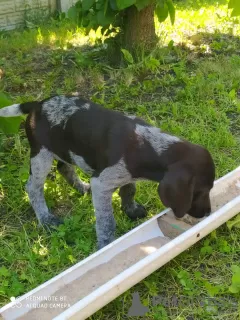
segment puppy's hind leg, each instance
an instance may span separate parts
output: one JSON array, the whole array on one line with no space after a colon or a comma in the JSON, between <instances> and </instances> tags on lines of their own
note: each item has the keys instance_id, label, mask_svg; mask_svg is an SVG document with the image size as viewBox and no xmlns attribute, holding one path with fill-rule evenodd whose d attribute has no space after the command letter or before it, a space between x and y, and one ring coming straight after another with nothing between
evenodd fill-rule
<instances>
[{"instance_id":1,"label":"puppy's hind leg","mask_svg":"<svg viewBox=\"0 0 240 320\"><path fill-rule=\"evenodd\" d=\"M59 225L61 222L61 220L50 213L48 208L44 196L44 183L47 176L50 171L53 160L53 156L51 152L44 148L42 148L39 153L35 156L31 158L31 163L30 176L27 183L26 188L29 198L31 204L36 214L38 221L43 225Z\"/></svg>"},{"instance_id":2,"label":"puppy's hind leg","mask_svg":"<svg viewBox=\"0 0 240 320\"><path fill-rule=\"evenodd\" d=\"M69 184L71 186L76 190L82 195L89 191L90 187L90 184L89 184L82 182L76 173L74 167L61 161L58 161L57 168L59 172L65 179Z\"/></svg>"},{"instance_id":3,"label":"puppy's hind leg","mask_svg":"<svg viewBox=\"0 0 240 320\"><path fill-rule=\"evenodd\" d=\"M127 215L130 219L134 220L138 218L142 218L146 216L147 214L146 209L141 205L134 201L134 197L136 192L136 187L134 183L130 183L130 184L125 185L120 188L119 194L121 198L122 204L122 209Z\"/></svg>"}]
</instances>

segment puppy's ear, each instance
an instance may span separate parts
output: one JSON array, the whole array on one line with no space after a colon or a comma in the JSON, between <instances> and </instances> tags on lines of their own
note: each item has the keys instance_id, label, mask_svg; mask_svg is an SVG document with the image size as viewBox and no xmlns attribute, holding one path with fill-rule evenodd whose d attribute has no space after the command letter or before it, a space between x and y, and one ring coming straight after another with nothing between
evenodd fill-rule
<instances>
[{"instance_id":1,"label":"puppy's ear","mask_svg":"<svg viewBox=\"0 0 240 320\"><path fill-rule=\"evenodd\" d=\"M160 198L162 202L166 207L170 207L173 211L176 217L181 218L184 216L191 207L192 203L194 186L194 177L190 169L179 164L178 165L174 165L170 167L169 171L166 172L163 179L160 183L158 187L158 191Z\"/></svg>"}]
</instances>

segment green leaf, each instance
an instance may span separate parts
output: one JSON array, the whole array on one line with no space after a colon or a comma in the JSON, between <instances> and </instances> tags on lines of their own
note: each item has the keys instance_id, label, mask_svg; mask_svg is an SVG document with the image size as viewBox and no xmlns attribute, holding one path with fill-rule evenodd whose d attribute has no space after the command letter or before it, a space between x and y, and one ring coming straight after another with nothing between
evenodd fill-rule
<instances>
[{"instance_id":1,"label":"green leaf","mask_svg":"<svg viewBox=\"0 0 240 320\"><path fill-rule=\"evenodd\" d=\"M2 92L0 92L0 108L10 105L11 105L12 102L8 96Z\"/></svg>"},{"instance_id":2,"label":"green leaf","mask_svg":"<svg viewBox=\"0 0 240 320\"><path fill-rule=\"evenodd\" d=\"M134 62L133 57L129 51L125 49L121 49L122 52L124 56L124 58L129 64L133 64Z\"/></svg>"},{"instance_id":3,"label":"green leaf","mask_svg":"<svg viewBox=\"0 0 240 320\"><path fill-rule=\"evenodd\" d=\"M101 1L97 1L96 4L96 10L99 11L103 10L104 8L104 0L99 0Z\"/></svg>"},{"instance_id":4,"label":"green leaf","mask_svg":"<svg viewBox=\"0 0 240 320\"><path fill-rule=\"evenodd\" d=\"M220 292L220 288L219 286L215 286L208 282L206 282L204 283L206 290L207 288L208 293L210 296L214 296L218 294Z\"/></svg>"},{"instance_id":5,"label":"green leaf","mask_svg":"<svg viewBox=\"0 0 240 320\"><path fill-rule=\"evenodd\" d=\"M149 0L137 0L135 4L136 8L137 6L138 11L140 11L144 8L149 5L151 1Z\"/></svg>"},{"instance_id":6,"label":"green leaf","mask_svg":"<svg viewBox=\"0 0 240 320\"><path fill-rule=\"evenodd\" d=\"M10 290L10 293L15 296L19 296L18 295L23 292L24 288L23 284L19 282L20 281L16 278L14 279L13 279Z\"/></svg>"},{"instance_id":7,"label":"green leaf","mask_svg":"<svg viewBox=\"0 0 240 320\"><path fill-rule=\"evenodd\" d=\"M231 270L235 273L239 273L240 276L240 266L236 265L232 265L231 268Z\"/></svg>"},{"instance_id":8,"label":"green leaf","mask_svg":"<svg viewBox=\"0 0 240 320\"><path fill-rule=\"evenodd\" d=\"M172 40L170 40L168 44L168 48L171 49L172 49L174 45L174 41Z\"/></svg>"},{"instance_id":9,"label":"green leaf","mask_svg":"<svg viewBox=\"0 0 240 320\"><path fill-rule=\"evenodd\" d=\"M195 278L197 279L201 279L202 275L203 274L199 271L196 271L194 274Z\"/></svg>"},{"instance_id":10,"label":"green leaf","mask_svg":"<svg viewBox=\"0 0 240 320\"><path fill-rule=\"evenodd\" d=\"M170 16L170 19L173 26L175 19L175 10L174 6L172 2L172 0L167 0L168 11Z\"/></svg>"},{"instance_id":11,"label":"green leaf","mask_svg":"<svg viewBox=\"0 0 240 320\"><path fill-rule=\"evenodd\" d=\"M79 13L81 12L81 8L80 8L75 5L75 6L70 7L67 13L68 18L74 22L78 22L79 18Z\"/></svg>"},{"instance_id":12,"label":"green leaf","mask_svg":"<svg viewBox=\"0 0 240 320\"><path fill-rule=\"evenodd\" d=\"M240 14L240 8L235 8L232 10L231 17L239 16Z\"/></svg>"},{"instance_id":13,"label":"green leaf","mask_svg":"<svg viewBox=\"0 0 240 320\"><path fill-rule=\"evenodd\" d=\"M104 14L105 16L108 8L108 4L109 0L105 0L104 7Z\"/></svg>"},{"instance_id":14,"label":"green leaf","mask_svg":"<svg viewBox=\"0 0 240 320\"><path fill-rule=\"evenodd\" d=\"M76 258L75 259L72 255L68 255L68 258L72 264L76 262L77 261Z\"/></svg>"},{"instance_id":15,"label":"green leaf","mask_svg":"<svg viewBox=\"0 0 240 320\"><path fill-rule=\"evenodd\" d=\"M239 228L240 228L240 213L236 218L231 220L227 222L227 226L231 231L232 227Z\"/></svg>"},{"instance_id":16,"label":"green leaf","mask_svg":"<svg viewBox=\"0 0 240 320\"><path fill-rule=\"evenodd\" d=\"M200 253L204 255L210 254L214 251L213 250L211 246L205 246L200 249Z\"/></svg>"},{"instance_id":17,"label":"green leaf","mask_svg":"<svg viewBox=\"0 0 240 320\"><path fill-rule=\"evenodd\" d=\"M116 0L110 0L110 6L112 10L117 11L118 10L118 6L117 5Z\"/></svg>"},{"instance_id":18,"label":"green leaf","mask_svg":"<svg viewBox=\"0 0 240 320\"><path fill-rule=\"evenodd\" d=\"M123 10L123 9L127 8L136 3L136 0L116 0L117 6L119 10Z\"/></svg>"},{"instance_id":19,"label":"green leaf","mask_svg":"<svg viewBox=\"0 0 240 320\"><path fill-rule=\"evenodd\" d=\"M12 117L8 118L0 117L0 131L1 131L6 134L15 134L18 132L21 121L21 118L19 117ZM7 106L12 104L12 101L8 98L6 94L0 92L0 108Z\"/></svg>"},{"instance_id":20,"label":"green leaf","mask_svg":"<svg viewBox=\"0 0 240 320\"><path fill-rule=\"evenodd\" d=\"M104 26L108 25L112 23L114 19L114 15L107 14L105 15L103 10L97 12L97 23L98 21L99 25Z\"/></svg>"},{"instance_id":21,"label":"green leaf","mask_svg":"<svg viewBox=\"0 0 240 320\"><path fill-rule=\"evenodd\" d=\"M153 71L157 69L158 68L160 64L159 60L156 59L152 57L151 57L147 59L146 58L145 64L147 68Z\"/></svg>"},{"instance_id":22,"label":"green leaf","mask_svg":"<svg viewBox=\"0 0 240 320\"><path fill-rule=\"evenodd\" d=\"M230 9L234 9L235 8L240 7L240 5L239 0L230 0L228 4L228 8Z\"/></svg>"},{"instance_id":23,"label":"green leaf","mask_svg":"<svg viewBox=\"0 0 240 320\"><path fill-rule=\"evenodd\" d=\"M3 276L4 277L8 277L10 274L9 270L4 266L0 268L0 277Z\"/></svg>"},{"instance_id":24,"label":"green leaf","mask_svg":"<svg viewBox=\"0 0 240 320\"><path fill-rule=\"evenodd\" d=\"M240 288L239 288L236 286L235 285L231 285L229 288L229 291L232 293L236 293L240 292Z\"/></svg>"},{"instance_id":25,"label":"green leaf","mask_svg":"<svg viewBox=\"0 0 240 320\"><path fill-rule=\"evenodd\" d=\"M232 283L230 287L229 286L229 291L233 293L239 293L240 291L240 267L237 265L232 265L231 268L232 272L233 270Z\"/></svg>"},{"instance_id":26,"label":"green leaf","mask_svg":"<svg viewBox=\"0 0 240 320\"><path fill-rule=\"evenodd\" d=\"M231 15L232 17L240 15L240 1L238 0L230 0L228 5L228 9L233 9Z\"/></svg>"},{"instance_id":27,"label":"green leaf","mask_svg":"<svg viewBox=\"0 0 240 320\"><path fill-rule=\"evenodd\" d=\"M157 5L161 8L163 8L165 3L166 3L167 0L157 0Z\"/></svg>"},{"instance_id":28,"label":"green leaf","mask_svg":"<svg viewBox=\"0 0 240 320\"><path fill-rule=\"evenodd\" d=\"M168 7L165 1L163 2L161 2L161 4L158 3L155 10L156 14L158 18L159 22L161 22L165 21L168 16Z\"/></svg>"},{"instance_id":29,"label":"green leaf","mask_svg":"<svg viewBox=\"0 0 240 320\"><path fill-rule=\"evenodd\" d=\"M95 0L82 0L82 9L83 11L87 11L92 7L95 2Z\"/></svg>"},{"instance_id":30,"label":"green leaf","mask_svg":"<svg viewBox=\"0 0 240 320\"><path fill-rule=\"evenodd\" d=\"M235 0L230 0L228 4L228 9L230 9L234 8L234 4Z\"/></svg>"},{"instance_id":31,"label":"green leaf","mask_svg":"<svg viewBox=\"0 0 240 320\"><path fill-rule=\"evenodd\" d=\"M239 287L240 290L240 273L238 272L239 273L235 273L232 278L232 284Z\"/></svg>"}]
</instances>

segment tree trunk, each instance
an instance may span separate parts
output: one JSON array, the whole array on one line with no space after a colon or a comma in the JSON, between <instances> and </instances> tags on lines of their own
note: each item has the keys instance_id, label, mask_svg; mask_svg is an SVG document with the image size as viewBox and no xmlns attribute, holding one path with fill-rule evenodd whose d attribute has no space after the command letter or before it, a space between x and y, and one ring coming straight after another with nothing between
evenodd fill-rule
<instances>
[{"instance_id":1,"label":"tree trunk","mask_svg":"<svg viewBox=\"0 0 240 320\"><path fill-rule=\"evenodd\" d=\"M139 11L138 11L136 7L132 6L126 9L124 13L123 26L123 32L122 47L132 51L139 48L143 48L147 50L151 49L156 45L157 39L155 32L154 15L154 4L152 4Z\"/></svg>"},{"instance_id":2,"label":"tree trunk","mask_svg":"<svg viewBox=\"0 0 240 320\"><path fill-rule=\"evenodd\" d=\"M134 56L139 49L143 49L145 53L152 50L157 42L157 37L155 33L154 12L155 5L151 4L140 11L138 11L136 7L132 6L122 11L121 11L117 25L121 27L121 32L114 38L108 39L108 57L109 61L113 66L117 66L121 63L122 57L121 48L129 50Z\"/></svg>"}]
</instances>

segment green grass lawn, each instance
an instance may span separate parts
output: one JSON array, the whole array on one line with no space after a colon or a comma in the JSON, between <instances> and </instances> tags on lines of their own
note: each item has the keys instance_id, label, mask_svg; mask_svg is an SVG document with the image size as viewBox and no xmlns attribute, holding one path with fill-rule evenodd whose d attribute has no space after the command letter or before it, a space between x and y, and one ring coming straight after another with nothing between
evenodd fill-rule
<instances>
[{"instance_id":1,"label":"green grass lawn","mask_svg":"<svg viewBox=\"0 0 240 320\"><path fill-rule=\"evenodd\" d=\"M77 92L109 108L135 114L171 133L207 147L214 156L218 178L240 165L240 28L239 19L230 19L225 1L201 0L197 1L177 1L177 13L175 26L171 26L169 21L157 26L157 32L160 37L160 44L150 56L139 55L133 63L116 68L108 64L106 50L98 34L92 33L88 36L65 20L61 21L52 20L47 24L34 29L0 33L0 90L8 93L14 102L19 102L45 98L51 95ZM29 173L29 148L24 132L21 128L19 135L11 136L0 135L0 305L6 304L12 296L16 297L32 289L78 261L96 251L95 219L90 195L81 197L67 185L53 168L45 187L46 198L49 206L55 214L66 218L64 224L56 231L50 233L38 228L35 216L29 204L24 188ZM240 266L240 228L233 227L230 231L227 225L223 225L206 238L151 275L95 314L91 319L126 319L133 292L138 291L142 301L150 310L144 319L174 319L178 320L213 319L240 320L240 269L232 266ZM136 199L148 209L148 219L163 209L154 183L140 182L138 186ZM144 221L131 222L121 211L117 192L113 198L114 211L117 222L117 236L122 235ZM233 294L229 288L232 283L238 288ZM159 298L156 304L155 295L164 297L164 301ZM88 178L79 172L84 181Z\"/></svg>"}]
</instances>

